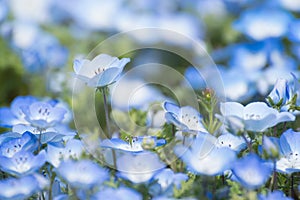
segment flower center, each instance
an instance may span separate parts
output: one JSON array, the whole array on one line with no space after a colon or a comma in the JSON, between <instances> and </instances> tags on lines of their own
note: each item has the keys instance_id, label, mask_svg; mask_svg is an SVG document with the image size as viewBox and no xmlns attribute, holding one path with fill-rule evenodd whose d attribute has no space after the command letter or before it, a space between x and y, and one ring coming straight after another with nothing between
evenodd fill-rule
<instances>
[{"instance_id":1,"label":"flower center","mask_svg":"<svg viewBox=\"0 0 300 200\"><path fill-rule=\"evenodd\" d=\"M105 71L105 68L101 67L97 68L94 72L96 76L97 75Z\"/></svg>"},{"instance_id":2,"label":"flower center","mask_svg":"<svg viewBox=\"0 0 300 200\"><path fill-rule=\"evenodd\" d=\"M246 114L245 117L246 120L260 120L261 118L261 116L257 114Z\"/></svg>"}]
</instances>

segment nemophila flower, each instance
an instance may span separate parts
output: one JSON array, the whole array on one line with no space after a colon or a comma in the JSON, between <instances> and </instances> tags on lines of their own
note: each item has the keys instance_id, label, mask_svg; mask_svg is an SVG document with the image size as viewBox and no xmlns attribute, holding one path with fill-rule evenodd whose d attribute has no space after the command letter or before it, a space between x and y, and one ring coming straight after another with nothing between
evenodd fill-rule
<instances>
[{"instance_id":1,"label":"nemophila flower","mask_svg":"<svg viewBox=\"0 0 300 200\"><path fill-rule=\"evenodd\" d=\"M264 184L266 183L270 176L272 171L271 167L269 166L260 159L257 155L253 154L249 154L233 163L232 167L232 171L234 175L234 179L239 182L242 186L248 189L256 189L260 187Z\"/></svg>"},{"instance_id":2,"label":"nemophila flower","mask_svg":"<svg viewBox=\"0 0 300 200\"><path fill-rule=\"evenodd\" d=\"M300 170L300 132L296 132L291 129L286 130L281 136L279 140L280 149L281 153L281 158L277 161L276 166L277 170L281 172L290 174L294 172L299 172Z\"/></svg>"},{"instance_id":3,"label":"nemophila flower","mask_svg":"<svg viewBox=\"0 0 300 200\"><path fill-rule=\"evenodd\" d=\"M274 137L268 137L264 135L262 141L262 146L261 150L265 152L269 158L274 159L278 158L279 154L279 142L278 138Z\"/></svg>"},{"instance_id":4,"label":"nemophila flower","mask_svg":"<svg viewBox=\"0 0 300 200\"><path fill-rule=\"evenodd\" d=\"M270 93L267 98L268 103L272 106L276 106L280 108L283 104L284 106L290 98L289 96L290 94L288 82L286 79L278 79L275 84L273 89Z\"/></svg>"},{"instance_id":5,"label":"nemophila flower","mask_svg":"<svg viewBox=\"0 0 300 200\"><path fill-rule=\"evenodd\" d=\"M81 80L85 82L88 86L93 87L104 87L111 84L115 82L120 75L123 70L124 66L131 60L128 58L123 58L120 60L116 57L112 57L109 55L105 54L101 54L97 56L91 61L86 59L76 59L74 62L73 68L76 74L76 77Z\"/></svg>"},{"instance_id":6,"label":"nemophila flower","mask_svg":"<svg viewBox=\"0 0 300 200\"><path fill-rule=\"evenodd\" d=\"M19 96L14 99L11 104L11 107L9 108L6 107L0 108L0 125L6 127L12 127L13 125L20 124L28 124L28 123L25 119L25 115L22 110L22 107L30 105L34 102L37 102L37 99L35 97L29 96Z\"/></svg>"},{"instance_id":7,"label":"nemophila flower","mask_svg":"<svg viewBox=\"0 0 300 200\"><path fill-rule=\"evenodd\" d=\"M133 137L129 140L131 141L125 141L121 139L118 138L106 139L101 142L101 147L105 148L109 148L126 151L133 152L140 152L145 150L146 149L150 149L154 148L158 146L164 145L167 142L163 139L158 139L154 136L139 136L137 137Z\"/></svg>"},{"instance_id":8,"label":"nemophila flower","mask_svg":"<svg viewBox=\"0 0 300 200\"><path fill-rule=\"evenodd\" d=\"M19 136L21 137L13 138L2 143L0 143L0 156L11 157L12 157L17 153L20 151L26 151L33 152L37 147L37 139L33 134L29 132L26 132L22 135Z\"/></svg>"},{"instance_id":9,"label":"nemophila flower","mask_svg":"<svg viewBox=\"0 0 300 200\"><path fill-rule=\"evenodd\" d=\"M261 195L263 194L258 195L258 200L276 200L274 199L279 200L291 200L293 199L286 196L285 195L282 191L278 190L274 190L276 191L270 192L266 195Z\"/></svg>"},{"instance_id":10,"label":"nemophila flower","mask_svg":"<svg viewBox=\"0 0 300 200\"><path fill-rule=\"evenodd\" d=\"M58 167L62 161L68 160L71 159L79 159L83 151L83 146L81 141L80 140L72 139L68 141L64 147L48 144L47 149L47 153L46 158L47 156L47 161L53 165L54 167Z\"/></svg>"},{"instance_id":11,"label":"nemophila flower","mask_svg":"<svg viewBox=\"0 0 300 200\"><path fill-rule=\"evenodd\" d=\"M289 29L289 33L288 36L289 40L291 40L293 42L300 42L300 20L296 20L292 22Z\"/></svg>"},{"instance_id":12,"label":"nemophila flower","mask_svg":"<svg viewBox=\"0 0 300 200\"><path fill-rule=\"evenodd\" d=\"M8 13L8 8L7 1L5 0L0 0L0 22L2 22L6 17Z\"/></svg>"},{"instance_id":13,"label":"nemophila flower","mask_svg":"<svg viewBox=\"0 0 300 200\"><path fill-rule=\"evenodd\" d=\"M55 170L59 176L63 178L72 187L86 189L90 188L94 186L102 183L109 178L107 171L95 163L89 160L82 160L78 161L66 160L61 163L58 168L55 169Z\"/></svg>"},{"instance_id":14,"label":"nemophila flower","mask_svg":"<svg viewBox=\"0 0 300 200\"><path fill-rule=\"evenodd\" d=\"M270 7L264 6L265 7L260 7L247 10L243 12L241 16L234 24L234 28L252 38L256 40L263 40L269 38L275 38L280 37L286 34L288 30L290 21L292 20L292 15L286 11Z\"/></svg>"},{"instance_id":15,"label":"nemophila flower","mask_svg":"<svg viewBox=\"0 0 300 200\"><path fill-rule=\"evenodd\" d=\"M126 179L134 183L142 183L147 182L160 170L165 167L165 164L160 161L158 155L154 153L146 151L136 154L132 154L128 153L123 155L118 158L117 159L117 164L118 176L122 178Z\"/></svg>"},{"instance_id":16,"label":"nemophila flower","mask_svg":"<svg viewBox=\"0 0 300 200\"><path fill-rule=\"evenodd\" d=\"M49 103L45 102L34 102L34 103L20 107L25 115L24 119L33 126L39 128L40 130L51 127L57 124L63 120L65 115L67 111L63 108L54 106Z\"/></svg>"},{"instance_id":17,"label":"nemophila flower","mask_svg":"<svg viewBox=\"0 0 300 200\"><path fill-rule=\"evenodd\" d=\"M48 181L42 176L38 174L33 174L35 175L30 175L18 178L10 178L8 179L0 180L0 189L1 187L0 194L0 199L26 199L35 193L40 191L45 188L48 184Z\"/></svg>"},{"instance_id":18,"label":"nemophila flower","mask_svg":"<svg viewBox=\"0 0 300 200\"><path fill-rule=\"evenodd\" d=\"M278 1L283 8L293 11L298 12L300 11L300 3L299 1L287 0L280 0Z\"/></svg>"},{"instance_id":19,"label":"nemophila flower","mask_svg":"<svg viewBox=\"0 0 300 200\"><path fill-rule=\"evenodd\" d=\"M102 190L92 197L92 200L100 200L104 199L117 200L128 200L126 199L135 200L141 200L143 199L141 194L140 194L136 191L132 189L124 187L119 187L121 188L106 188Z\"/></svg>"},{"instance_id":20,"label":"nemophila flower","mask_svg":"<svg viewBox=\"0 0 300 200\"><path fill-rule=\"evenodd\" d=\"M30 132L33 133L38 139L40 136L41 143L43 144L51 142L59 142L72 138L76 135L76 133L68 128L66 125L62 124L58 124L52 127L47 128L40 130L41 129L30 125L19 124L14 126L13 125L12 131L18 133L22 134L26 132Z\"/></svg>"},{"instance_id":21,"label":"nemophila flower","mask_svg":"<svg viewBox=\"0 0 300 200\"><path fill-rule=\"evenodd\" d=\"M163 107L164 108L166 112L165 117L167 121L168 122L173 124L179 128L180 130L188 132L192 131L193 132L198 131L203 132L207 132L202 123L202 117L200 113L195 109L189 106L180 107L170 102L164 102Z\"/></svg>"},{"instance_id":22,"label":"nemophila flower","mask_svg":"<svg viewBox=\"0 0 300 200\"><path fill-rule=\"evenodd\" d=\"M231 150L230 148L224 147L216 147L216 137L212 136L208 134L198 136L190 146L191 147L187 147L183 145L175 145L174 150L175 154L186 164L189 170L195 173L207 175L216 175L220 174L226 170L230 169L232 162L236 160L236 155L235 151Z\"/></svg>"},{"instance_id":23,"label":"nemophila flower","mask_svg":"<svg viewBox=\"0 0 300 200\"><path fill-rule=\"evenodd\" d=\"M246 144L243 138L229 133L225 133L221 135L220 135L217 140L217 144L216 145L220 147L227 147L237 152L241 151L242 149L246 148Z\"/></svg>"},{"instance_id":24,"label":"nemophila flower","mask_svg":"<svg viewBox=\"0 0 300 200\"><path fill-rule=\"evenodd\" d=\"M19 152L15 154L11 157L0 156L0 167L2 171L18 176L26 175L34 172L38 170L43 166L46 161L46 156L44 151L41 151L37 156L33 155L33 153L26 151L19 151Z\"/></svg>"},{"instance_id":25,"label":"nemophila flower","mask_svg":"<svg viewBox=\"0 0 300 200\"><path fill-rule=\"evenodd\" d=\"M174 187L176 187L178 190L181 186L181 182L186 181L188 180L188 176L186 174L182 173L175 173L170 169L163 169L163 170L159 172L153 177L153 181L157 181L156 182L155 184L150 186L150 193L154 196L172 196Z\"/></svg>"},{"instance_id":26,"label":"nemophila flower","mask_svg":"<svg viewBox=\"0 0 300 200\"><path fill-rule=\"evenodd\" d=\"M224 122L229 128L233 127L240 130L234 130L237 131L244 129L250 131L261 132L282 122L295 121L295 116L288 112L279 112L275 109L269 107L266 103L262 102L254 102L244 106L242 104L235 102L224 102L226 103L221 103L220 108Z\"/></svg>"}]
</instances>

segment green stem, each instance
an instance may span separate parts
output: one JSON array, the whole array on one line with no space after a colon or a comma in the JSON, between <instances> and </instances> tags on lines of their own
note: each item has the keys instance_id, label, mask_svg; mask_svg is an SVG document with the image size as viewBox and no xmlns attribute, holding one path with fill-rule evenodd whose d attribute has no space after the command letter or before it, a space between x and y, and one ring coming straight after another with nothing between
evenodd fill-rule
<instances>
[{"instance_id":1,"label":"green stem","mask_svg":"<svg viewBox=\"0 0 300 200\"><path fill-rule=\"evenodd\" d=\"M41 148L41 141L42 131L41 129L39 134L38 141L38 152L40 152Z\"/></svg>"},{"instance_id":2,"label":"green stem","mask_svg":"<svg viewBox=\"0 0 300 200\"><path fill-rule=\"evenodd\" d=\"M273 175L272 176L270 186L271 191L273 192L274 189L277 189L277 178L276 165L276 161L274 161Z\"/></svg>"},{"instance_id":3,"label":"green stem","mask_svg":"<svg viewBox=\"0 0 300 200\"><path fill-rule=\"evenodd\" d=\"M50 181L49 191L48 198L50 200L52 200L52 191L53 185L55 178L56 174L52 172L52 173Z\"/></svg>"},{"instance_id":4,"label":"green stem","mask_svg":"<svg viewBox=\"0 0 300 200\"><path fill-rule=\"evenodd\" d=\"M115 171L117 168L116 154L114 149L112 149L113 163Z\"/></svg>"},{"instance_id":5,"label":"green stem","mask_svg":"<svg viewBox=\"0 0 300 200\"><path fill-rule=\"evenodd\" d=\"M111 138L110 122L108 108L106 95L105 90L105 88L102 88L101 90L103 97L104 106L105 116L106 122L107 132L106 136L107 138Z\"/></svg>"}]
</instances>

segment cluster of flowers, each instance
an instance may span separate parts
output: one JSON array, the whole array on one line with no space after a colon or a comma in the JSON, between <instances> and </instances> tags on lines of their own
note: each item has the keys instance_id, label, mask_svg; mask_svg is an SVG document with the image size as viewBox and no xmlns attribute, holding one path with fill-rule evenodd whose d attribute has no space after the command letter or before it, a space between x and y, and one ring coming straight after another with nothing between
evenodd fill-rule
<instances>
[{"instance_id":1,"label":"cluster of flowers","mask_svg":"<svg viewBox=\"0 0 300 200\"><path fill-rule=\"evenodd\" d=\"M176 172L159 152L158 148L165 148L167 138L147 135L120 137L112 137L100 140L98 148L104 149L103 157L105 162L101 163L91 159L89 154L85 151L83 142L78 139L78 135L68 127L72 115L66 104L58 100L40 99L30 96L16 97L9 108L0 108L0 126L11 128L11 132L1 133L0 138L0 166L2 178L0 182L1 187L0 194L1 199L23 199L35 195L50 199L67 199L69 195L73 195L80 199L142 199L143 195L150 196L154 199L172 198L176 189L180 189L183 183L190 179L189 173L199 175L222 176L226 179L237 182L245 188L250 190L257 189L265 185L272 173L290 174L300 171L300 164L298 160L300 133L290 129L285 130L279 134L274 132L272 137L267 137L267 130L280 124L295 121L300 106L299 83L294 75L294 81L278 80L273 90L267 98L268 104L263 102L254 102L244 106L236 102L225 102L220 104L221 115L216 116L223 124L219 131L220 135L208 132L208 128L204 123L202 115L194 108L187 106L180 107L172 102L164 102L162 108L165 115L163 121L174 126L173 136L176 141L172 150L185 167ZM130 60L126 58L120 59L104 54L100 54L91 61L87 60L74 60L74 70L77 78L83 81L90 87L100 89L116 82L124 67ZM275 191L266 195L258 195L262 199L289 199L280 191ZM141 193L127 186L144 185L147 189L146 193Z\"/></svg>"}]
</instances>

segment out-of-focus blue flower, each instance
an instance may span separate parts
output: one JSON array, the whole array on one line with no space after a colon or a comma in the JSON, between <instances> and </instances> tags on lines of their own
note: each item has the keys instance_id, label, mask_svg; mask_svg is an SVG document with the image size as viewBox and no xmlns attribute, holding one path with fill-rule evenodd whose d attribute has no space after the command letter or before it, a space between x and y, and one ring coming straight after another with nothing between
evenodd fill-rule
<instances>
[{"instance_id":1,"label":"out-of-focus blue flower","mask_svg":"<svg viewBox=\"0 0 300 200\"><path fill-rule=\"evenodd\" d=\"M195 109L189 106L180 107L170 102L164 102L163 107L166 111L165 116L167 122L171 123L178 127L180 130L190 132L200 131L201 132L207 132L202 123L202 117L200 113Z\"/></svg>"},{"instance_id":2,"label":"out-of-focus blue flower","mask_svg":"<svg viewBox=\"0 0 300 200\"><path fill-rule=\"evenodd\" d=\"M232 171L234 175L234 178L244 187L248 189L256 189L260 187L268 180L270 175L271 175L272 169L267 165L263 163L263 162L257 155L253 154L250 154L238 160L234 163L232 167Z\"/></svg>"},{"instance_id":3,"label":"out-of-focus blue flower","mask_svg":"<svg viewBox=\"0 0 300 200\"><path fill-rule=\"evenodd\" d=\"M6 107L0 108L0 125L3 127L12 127L13 125L20 124L28 124L28 123L25 119L25 115L22 110L22 107L30 105L34 102L38 101L37 100L35 97L29 96L19 96L14 99L11 104L11 107L9 108Z\"/></svg>"},{"instance_id":4,"label":"out-of-focus blue flower","mask_svg":"<svg viewBox=\"0 0 300 200\"><path fill-rule=\"evenodd\" d=\"M44 151L41 151L38 155L34 156L31 152L25 151L19 151L19 152L15 154L11 157L9 158L4 156L0 156L0 166L2 171L18 176L26 175L34 172L38 170L43 166L46 161L46 156Z\"/></svg>"},{"instance_id":5,"label":"out-of-focus blue flower","mask_svg":"<svg viewBox=\"0 0 300 200\"><path fill-rule=\"evenodd\" d=\"M66 63L68 56L68 50L60 44L58 40L53 36L41 30L36 23L34 23L31 21L15 21L12 23L6 23L2 29L2 34L10 43L14 51L20 55L24 66L26 70L32 73L44 73L49 68L58 68L62 67Z\"/></svg>"},{"instance_id":6,"label":"out-of-focus blue flower","mask_svg":"<svg viewBox=\"0 0 300 200\"><path fill-rule=\"evenodd\" d=\"M184 75L188 82L193 88L194 89L198 89L196 90L202 89L206 87L206 84L203 78L197 69L197 68L191 66L187 68Z\"/></svg>"},{"instance_id":7,"label":"out-of-focus blue flower","mask_svg":"<svg viewBox=\"0 0 300 200\"><path fill-rule=\"evenodd\" d=\"M26 151L33 152L37 147L37 139L33 134L29 132L26 132L18 138L14 138L0 144L0 154L1 156L12 157L17 153L20 151Z\"/></svg>"},{"instance_id":8,"label":"out-of-focus blue flower","mask_svg":"<svg viewBox=\"0 0 300 200\"><path fill-rule=\"evenodd\" d=\"M53 165L54 167L58 167L62 161L70 159L79 159L83 151L83 146L81 141L80 140L72 139L66 143L65 147L56 146L49 144L48 143L47 150L47 161Z\"/></svg>"},{"instance_id":9,"label":"out-of-focus blue flower","mask_svg":"<svg viewBox=\"0 0 300 200\"><path fill-rule=\"evenodd\" d=\"M220 147L227 147L237 152L239 152L243 149L246 148L246 144L242 137L236 136L232 134L228 133L223 133L225 134L220 135L217 140L217 144L216 145Z\"/></svg>"},{"instance_id":10,"label":"out-of-focus blue flower","mask_svg":"<svg viewBox=\"0 0 300 200\"><path fill-rule=\"evenodd\" d=\"M6 17L8 13L8 9L7 2L6 0L0 0L0 22L2 22Z\"/></svg>"},{"instance_id":11,"label":"out-of-focus blue flower","mask_svg":"<svg viewBox=\"0 0 300 200\"><path fill-rule=\"evenodd\" d=\"M291 200L293 199L286 196L285 195L282 191L278 190L274 190L276 191L270 192L266 195L258 195L258 200Z\"/></svg>"},{"instance_id":12,"label":"out-of-focus blue flower","mask_svg":"<svg viewBox=\"0 0 300 200\"><path fill-rule=\"evenodd\" d=\"M91 61L86 59L76 59L74 62L73 68L76 74L76 77L81 80L85 82L88 86L93 87L97 87L97 88L106 86L114 83L119 77L125 66L130 60L129 58L122 58L120 61L117 57L113 57L109 55L105 54L101 54L97 56Z\"/></svg>"},{"instance_id":13,"label":"out-of-focus blue flower","mask_svg":"<svg viewBox=\"0 0 300 200\"><path fill-rule=\"evenodd\" d=\"M300 132L296 132L291 129L289 129L283 133L280 138L279 141L281 153L281 159L277 161L276 166L277 170L281 172L290 174L294 172L299 172L300 170Z\"/></svg>"},{"instance_id":14,"label":"out-of-focus blue flower","mask_svg":"<svg viewBox=\"0 0 300 200\"><path fill-rule=\"evenodd\" d=\"M266 103L262 102L254 102L244 106L242 104L235 102L226 102L220 104L220 110L223 116L225 124L231 129L238 129L242 130L243 129L250 131L261 132L282 122L293 121L295 120L295 116L288 112L279 112L275 109L269 107ZM234 130L234 132L240 131L238 130ZM239 124L236 126L234 125Z\"/></svg>"},{"instance_id":15,"label":"out-of-focus blue flower","mask_svg":"<svg viewBox=\"0 0 300 200\"><path fill-rule=\"evenodd\" d=\"M262 146L261 150L265 152L269 158L274 159L278 158L279 154L279 149L280 151L279 144L279 139L275 137L268 137L264 135L262 141ZM260 151L260 146L259 149ZM263 153L262 151L261 153Z\"/></svg>"},{"instance_id":16,"label":"out-of-focus blue flower","mask_svg":"<svg viewBox=\"0 0 300 200\"><path fill-rule=\"evenodd\" d=\"M146 111L151 105L156 102L162 102L167 98L156 88L148 84L143 80L136 78L126 78L126 76L119 79L117 83L113 85L111 92L111 99L112 107L119 110L128 111L133 108L142 110Z\"/></svg>"},{"instance_id":17,"label":"out-of-focus blue flower","mask_svg":"<svg viewBox=\"0 0 300 200\"><path fill-rule=\"evenodd\" d=\"M227 70L228 69L219 68L222 77L225 93L227 99L238 101L236 100L243 101L247 100L255 94L255 89L253 84L251 84L251 81L249 77L251 74L243 72L240 69L234 68Z\"/></svg>"},{"instance_id":18,"label":"out-of-focus blue flower","mask_svg":"<svg viewBox=\"0 0 300 200\"><path fill-rule=\"evenodd\" d=\"M67 111L63 108L51 105L50 103L44 102L35 102L29 105L25 105L21 107L22 110L25 115L24 119L28 121L31 125L40 129L40 130L43 129L54 126L55 125L63 120L65 115Z\"/></svg>"},{"instance_id":19,"label":"out-of-focus blue flower","mask_svg":"<svg viewBox=\"0 0 300 200\"><path fill-rule=\"evenodd\" d=\"M289 0L278 0L278 1L281 5L283 8L293 11L299 12L300 10L300 3L299 1Z\"/></svg>"},{"instance_id":20,"label":"out-of-focus blue flower","mask_svg":"<svg viewBox=\"0 0 300 200\"><path fill-rule=\"evenodd\" d=\"M158 139L154 136L140 136L136 137L133 137L132 140L127 142L123 140L118 138L106 139L101 142L101 147L105 148L109 148L126 151L133 152L140 152L145 150L145 146L147 150L148 149L150 148L150 149L154 148L158 146L164 145L167 142L163 139Z\"/></svg>"},{"instance_id":21,"label":"out-of-focus blue flower","mask_svg":"<svg viewBox=\"0 0 300 200\"><path fill-rule=\"evenodd\" d=\"M109 176L106 170L102 168L95 163L91 161L87 160L82 160L78 161L66 160L68 161L63 161L55 170L59 176L69 183L71 187L86 189L90 188L94 186L102 183L109 178Z\"/></svg>"},{"instance_id":22,"label":"out-of-focus blue flower","mask_svg":"<svg viewBox=\"0 0 300 200\"><path fill-rule=\"evenodd\" d=\"M1 187L0 194L0 198L3 199L26 199L35 193L43 189L48 185L48 181L42 176L38 174L33 174L35 175L30 175L18 178L12 178L1 180L0 181L0 189Z\"/></svg>"},{"instance_id":23,"label":"out-of-focus blue flower","mask_svg":"<svg viewBox=\"0 0 300 200\"><path fill-rule=\"evenodd\" d=\"M154 181L158 181L155 183L157 184L151 185L150 189L150 193L154 196L172 196L173 194L174 185L178 190L181 186L181 182L186 181L188 180L188 176L186 174L182 173L176 173L176 174L170 169L165 169L157 173L153 178Z\"/></svg>"},{"instance_id":24,"label":"out-of-focus blue flower","mask_svg":"<svg viewBox=\"0 0 300 200\"><path fill-rule=\"evenodd\" d=\"M129 180L134 183L142 183L147 182L160 170L165 167L165 164L160 161L158 155L154 153L146 151L136 154L132 154L128 153L121 156L121 157L117 158L117 165L118 175L122 178Z\"/></svg>"},{"instance_id":25,"label":"out-of-focus blue flower","mask_svg":"<svg viewBox=\"0 0 300 200\"><path fill-rule=\"evenodd\" d=\"M289 33L288 37L290 41L291 40L293 42L300 42L300 20L296 20L292 22L289 29Z\"/></svg>"},{"instance_id":26,"label":"out-of-focus blue flower","mask_svg":"<svg viewBox=\"0 0 300 200\"><path fill-rule=\"evenodd\" d=\"M263 40L269 38L275 38L280 37L286 34L288 30L290 21L292 20L292 15L286 11L278 9L273 7L268 7L266 6L264 7L255 8L244 11L241 16L234 24L234 28L248 36L256 40Z\"/></svg>"},{"instance_id":27,"label":"out-of-focus blue flower","mask_svg":"<svg viewBox=\"0 0 300 200\"><path fill-rule=\"evenodd\" d=\"M192 172L207 175L217 175L222 173L226 170L230 169L232 162L236 160L236 155L235 151L231 150L230 148L224 147L216 147L216 138L208 133L204 135L199 135L191 145L189 148L183 145L178 145L174 147L174 151L177 156L180 157L187 166Z\"/></svg>"},{"instance_id":28,"label":"out-of-focus blue flower","mask_svg":"<svg viewBox=\"0 0 300 200\"><path fill-rule=\"evenodd\" d=\"M117 200L128 200L126 199L135 200L142 200L142 195L140 194L136 191L135 190L124 187L113 189L115 188L106 188L95 195L93 196L92 200L100 200L104 199Z\"/></svg>"},{"instance_id":29,"label":"out-of-focus blue flower","mask_svg":"<svg viewBox=\"0 0 300 200\"><path fill-rule=\"evenodd\" d=\"M40 136L40 142L43 144L51 142L59 142L72 138L76 135L76 133L68 128L66 125L60 124L56 125L53 127L46 128L42 130L39 130L39 128L33 126L21 124L20 124L13 126L12 131L18 133L22 134L26 132L30 132L33 133L38 139ZM41 133L41 137L40 135Z\"/></svg>"}]
</instances>

